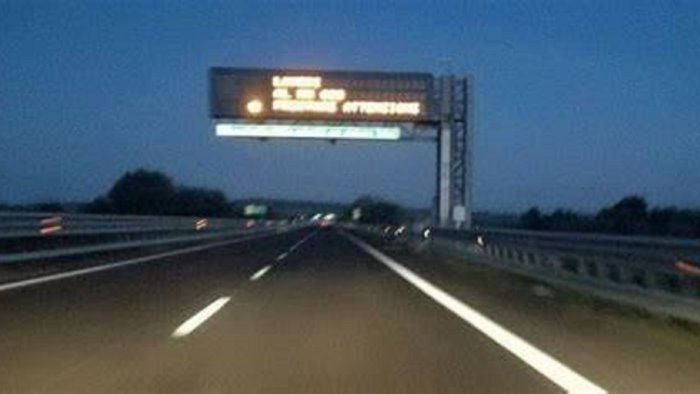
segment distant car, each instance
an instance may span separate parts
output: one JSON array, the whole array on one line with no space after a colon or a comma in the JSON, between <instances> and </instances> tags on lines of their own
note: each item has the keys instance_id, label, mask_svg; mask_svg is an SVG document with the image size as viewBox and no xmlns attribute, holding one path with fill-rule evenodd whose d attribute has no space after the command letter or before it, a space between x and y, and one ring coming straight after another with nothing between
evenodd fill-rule
<instances>
[{"instance_id":1,"label":"distant car","mask_svg":"<svg viewBox=\"0 0 700 394\"><path fill-rule=\"evenodd\" d=\"M325 219L321 219L317 222L319 226L319 227L323 228L332 226L334 221Z\"/></svg>"}]
</instances>

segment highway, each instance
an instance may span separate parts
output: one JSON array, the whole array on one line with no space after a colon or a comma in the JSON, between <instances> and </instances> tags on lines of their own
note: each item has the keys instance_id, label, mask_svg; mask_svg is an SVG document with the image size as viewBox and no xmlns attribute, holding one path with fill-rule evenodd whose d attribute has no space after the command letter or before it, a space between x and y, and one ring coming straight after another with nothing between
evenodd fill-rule
<instances>
[{"instance_id":1,"label":"highway","mask_svg":"<svg viewBox=\"0 0 700 394\"><path fill-rule=\"evenodd\" d=\"M477 267L458 268L398 249L381 251L342 230L333 228L306 228L263 236L228 245L0 292L0 392L5 393L438 393L699 392L700 341L697 336L632 316L618 316L612 312L593 313L587 306L565 303L554 293L531 291L533 285Z\"/></svg>"}]
</instances>

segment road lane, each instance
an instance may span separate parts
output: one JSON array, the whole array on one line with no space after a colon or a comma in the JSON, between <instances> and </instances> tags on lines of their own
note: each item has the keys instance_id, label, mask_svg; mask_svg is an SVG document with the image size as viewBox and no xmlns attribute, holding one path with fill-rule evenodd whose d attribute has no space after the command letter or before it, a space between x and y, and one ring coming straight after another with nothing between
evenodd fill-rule
<instances>
[{"instance_id":1,"label":"road lane","mask_svg":"<svg viewBox=\"0 0 700 394\"><path fill-rule=\"evenodd\" d=\"M394 243L382 245L381 250L405 266L449 293L488 315L527 340L613 393L681 393L694 394L700 392L700 375L696 372L700 362L700 331L682 322L667 320L583 296L578 293L549 285L464 259L429 253L415 253Z\"/></svg>"},{"instance_id":2,"label":"road lane","mask_svg":"<svg viewBox=\"0 0 700 394\"><path fill-rule=\"evenodd\" d=\"M130 265L141 264L166 258L175 256L191 254L213 248L220 247L247 241L253 239L275 235L274 231L264 234L243 234L232 239L218 240L201 243L194 245L175 248L164 252L145 254L123 260L91 265L83 268L61 270L57 272L39 275L17 280L0 283L0 292L28 287L84 275L94 274L99 272L122 268ZM33 262L24 263L30 266Z\"/></svg>"},{"instance_id":3,"label":"road lane","mask_svg":"<svg viewBox=\"0 0 700 394\"><path fill-rule=\"evenodd\" d=\"M186 337L175 340L164 340L155 345L115 349L109 352L108 357L96 358L52 383L53 391L76 393L101 392L160 392L164 393L219 392L378 392L474 392L485 393L522 392L545 393L562 391L537 373L422 295L348 241L332 231L321 231L275 266L275 274L238 290L216 316ZM92 384L87 386L85 376L89 376Z\"/></svg>"},{"instance_id":4,"label":"road lane","mask_svg":"<svg viewBox=\"0 0 700 394\"><path fill-rule=\"evenodd\" d=\"M340 233L367 253L394 272L434 301L453 313L491 339L500 346L514 355L569 393L605 394L607 391L540 349L479 311L443 290L395 260L373 247L363 240L346 232Z\"/></svg>"},{"instance_id":5,"label":"road lane","mask_svg":"<svg viewBox=\"0 0 700 394\"><path fill-rule=\"evenodd\" d=\"M562 392L561 388L416 289L337 232L327 229L317 232L307 229L149 264L145 264L0 294L0 351L4 356L0 368L1 392L74 393L311 392L422 392L535 393ZM540 324L542 309L531 305L537 317L515 320L503 315L504 304L517 310L521 301L510 299L486 302L476 296L476 307L539 346L552 344L531 331ZM469 301L478 285L454 273L443 275L437 265L403 254L398 260L456 296ZM580 361L590 349L590 344L568 343L566 353L555 347L556 357L596 382L601 372ZM575 330L553 322L549 323L552 330ZM633 379L634 372L626 369L621 381ZM187 335L171 335L187 324ZM616 355L598 363L616 363ZM263 270L257 281L250 278Z\"/></svg>"},{"instance_id":6,"label":"road lane","mask_svg":"<svg viewBox=\"0 0 700 394\"><path fill-rule=\"evenodd\" d=\"M248 282L249 272L259 268L310 233L312 229L303 229L294 232L250 240L238 244L121 268L0 293L0 352L4 355L0 366L0 392L38 392L43 388L53 393L53 382L81 370L84 365L102 359L109 360L112 352L124 350L134 355L139 345L148 348L155 346L194 311L223 294L235 294L239 286ZM91 380L87 375L84 382L87 388Z\"/></svg>"}]
</instances>

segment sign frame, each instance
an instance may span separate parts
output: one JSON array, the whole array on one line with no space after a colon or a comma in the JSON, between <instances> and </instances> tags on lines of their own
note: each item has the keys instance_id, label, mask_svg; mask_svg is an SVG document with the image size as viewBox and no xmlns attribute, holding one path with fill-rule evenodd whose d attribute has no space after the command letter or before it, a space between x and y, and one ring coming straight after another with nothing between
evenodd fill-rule
<instances>
[{"instance_id":1,"label":"sign frame","mask_svg":"<svg viewBox=\"0 0 700 394\"><path fill-rule=\"evenodd\" d=\"M434 76L430 73L416 72L352 71L330 70L212 67L209 71L209 114L213 120L244 120L254 122L294 121L298 122L319 121L341 123L360 122L411 123L418 124L434 122L438 112L434 100Z\"/></svg>"}]
</instances>

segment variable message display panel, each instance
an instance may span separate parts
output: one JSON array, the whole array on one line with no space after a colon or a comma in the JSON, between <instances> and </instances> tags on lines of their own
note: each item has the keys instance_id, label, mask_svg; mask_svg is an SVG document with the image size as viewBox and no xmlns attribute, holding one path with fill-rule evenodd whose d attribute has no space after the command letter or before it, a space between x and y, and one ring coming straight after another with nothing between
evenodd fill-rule
<instances>
[{"instance_id":1,"label":"variable message display panel","mask_svg":"<svg viewBox=\"0 0 700 394\"><path fill-rule=\"evenodd\" d=\"M433 76L427 73L366 72L220 68L211 68L210 73L210 112L213 119L280 120L297 121L368 122L423 122L431 119L433 108L432 100Z\"/></svg>"}]
</instances>

